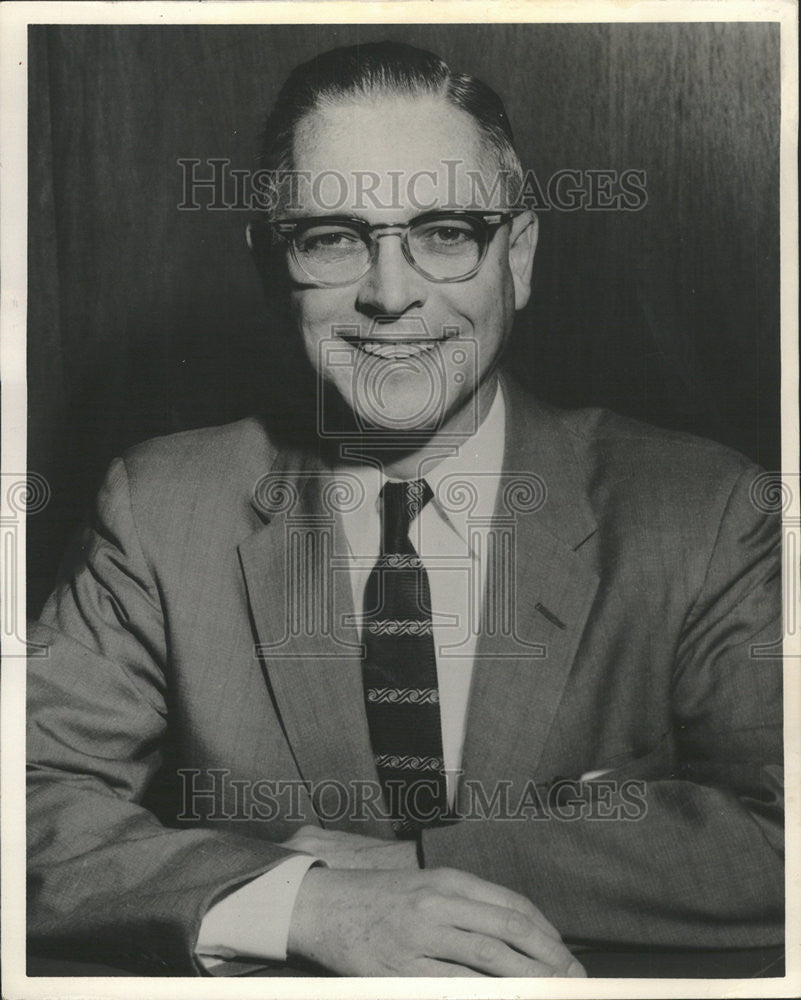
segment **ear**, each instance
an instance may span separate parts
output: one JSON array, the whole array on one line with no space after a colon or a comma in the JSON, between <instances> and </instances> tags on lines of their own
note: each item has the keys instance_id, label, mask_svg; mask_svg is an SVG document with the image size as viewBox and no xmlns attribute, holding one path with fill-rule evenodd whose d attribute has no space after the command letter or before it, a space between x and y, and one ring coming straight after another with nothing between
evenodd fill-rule
<instances>
[{"instance_id":1,"label":"ear","mask_svg":"<svg viewBox=\"0 0 801 1000\"><path fill-rule=\"evenodd\" d=\"M509 242L509 265L513 276L515 300L515 309L520 310L526 305L530 297L533 262L538 236L538 217L531 211L527 210L512 220Z\"/></svg>"},{"instance_id":2,"label":"ear","mask_svg":"<svg viewBox=\"0 0 801 1000\"><path fill-rule=\"evenodd\" d=\"M245 236L248 248L257 265L262 264L266 258L271 243L269 234L264 223L260 221L252 220L247 223L245 232Z\"/></svg>"},{"instance_id":3,"label":"ear","mask_svg":"<svg viewBox=\"0 0 801 1000\"><path fill-rule=\"evenodd\" d=\"M257 268L261 274L265 259L263 239L259 239L259 230L257 224L250 220L246 225L245 236L250 255Z\"/></svg>"},{"instance_id":4,"label":"ear","mask_svg":"<svg viewBox=\"0 0 801 1000\"><path fill-rule=\"evenodd\" d=\"M270 236L263 222L252 220L247 223L245 234L246 241L252 258L262 276L266 270L275 271L275 261L270 262L271 242Z\"/></svg>"}]
</instances>

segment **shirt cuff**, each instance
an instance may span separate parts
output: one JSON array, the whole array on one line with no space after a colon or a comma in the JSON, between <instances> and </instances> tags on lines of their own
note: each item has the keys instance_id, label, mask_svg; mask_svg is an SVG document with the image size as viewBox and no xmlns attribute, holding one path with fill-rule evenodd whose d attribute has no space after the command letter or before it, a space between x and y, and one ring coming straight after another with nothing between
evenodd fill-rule
<instances>
[{"instance_id":1,"label":"shirt cuff","mask_svg":"<svg viewBox=\"0 0 801 1000\"><path fill-rule=\"evenodd\" d=\"M238 958L247 958L271 961L286 961L287 945L292 913L300 885L310 867L325 863L312 856L299 854L290 857L273 868L237 889L211 907L202 920L195 950L199 960L207 971L213 972L220 962Z\"/></svg>"}]
</instances>

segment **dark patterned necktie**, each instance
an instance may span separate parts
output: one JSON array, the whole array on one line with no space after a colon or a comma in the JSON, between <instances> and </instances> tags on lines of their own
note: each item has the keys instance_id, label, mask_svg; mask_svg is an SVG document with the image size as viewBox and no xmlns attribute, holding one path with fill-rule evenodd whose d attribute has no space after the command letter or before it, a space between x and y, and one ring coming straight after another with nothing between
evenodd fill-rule
<instances>
[{"instance_id":1,"label":"dark patterned necktie","mask_svg":"<svg viewBox=\"0 0 801 1000\"><path fill-rule=\"evenodd\" d=\"M363 683L367 717L376 766L392 816L394 828L399 837L412 836L422 827L444 819L447 809L436 664L428 575L409 536L410 524L434 494L425 479L408 482L386 482L381 492L381 553L367 581L364 598L363 641L365 648Z\"/></svg>"}]
</instances>

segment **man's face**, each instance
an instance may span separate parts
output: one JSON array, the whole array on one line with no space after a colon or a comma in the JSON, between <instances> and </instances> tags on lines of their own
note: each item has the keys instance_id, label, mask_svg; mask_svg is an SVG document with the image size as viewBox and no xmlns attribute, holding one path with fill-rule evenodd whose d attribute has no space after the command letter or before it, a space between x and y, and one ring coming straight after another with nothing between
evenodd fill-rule
<instances>
[{"instance_id":1,"label":"man's face","mask_svg":"<svg viewBox=\"0 0 801 1000\"><path fill-rule=\"evenodd\" d=\"M527 213L492 231L481 269L467 280L443 283L432 281L415 270L405 258L399 236L385 235L378 239L372 268L359 280L337 287L316 287L292 264L291 308L311 364L325 382L336 387L362 426L396 434L416 431L470 434L494 395L496 363L513 324L514 311L527 303L536 233L535 220ZM503 188L497 184L493 204L477 204L469 171L479 172L490 191L498 170L471 117L438 98L383 97L338 104L316 111L301 122L294 143L294 168L313 179L299 188L300 200L283 217L347 215L371 224L406 223L426 210L446 207L489 210L502 204Z\"/></svg>"}]
</instances>

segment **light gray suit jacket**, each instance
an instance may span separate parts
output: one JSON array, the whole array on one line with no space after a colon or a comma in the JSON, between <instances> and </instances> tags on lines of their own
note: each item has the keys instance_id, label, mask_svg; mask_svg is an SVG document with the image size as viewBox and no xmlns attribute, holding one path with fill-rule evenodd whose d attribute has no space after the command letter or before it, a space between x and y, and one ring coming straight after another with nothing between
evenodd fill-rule
<instances>
[{"instance_id":1,"label":"light gray suit jacket","mask_svg":"<svg viewBox=\"0 0 801 1000\"><path fill-rule=\"evenodd\" d=\"M493 529L497 543L485 608L469 703L460 800L464 821L423 833L424 865L461 868L529 895L569 941L721 948L780 943L783 939L781 678L780 525L752 501L756 466L717 444L654 429L599 410L563 412L541 405L509 383L505 475L536 476L534 494L502 489ZM317 457L275 448L259 419L148 441L111 465L73 577L56 588L31 638L48 648L29 665L29 928L33 947L93 957L153 974L197 973L192 950L202 916L214 899L287 857L278 843L305 821L377 836L392 836L385 820L367 807L360 817L336 814L331 781L354 790L376 780L363 704L357 633L342 617L352 610L348 574L331 570L345 546L329 473ZM293 811L269 809L268 781L296 789ZM609 771L606 787L558 783L595 770ZM529 803L534 783L545 807L505 817L505 804ZM186 800L189 788L214 794Z\"/></svg>"}]
</instances>

